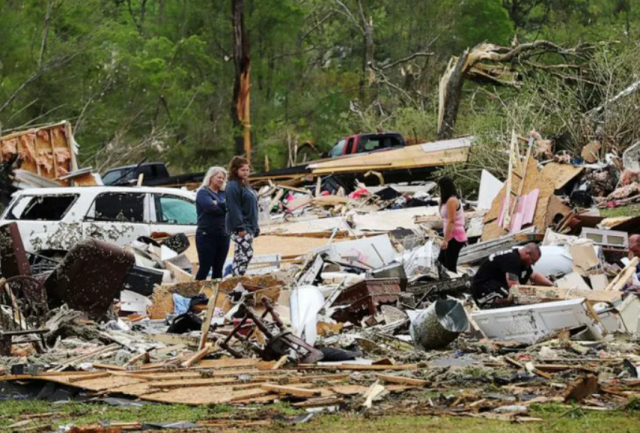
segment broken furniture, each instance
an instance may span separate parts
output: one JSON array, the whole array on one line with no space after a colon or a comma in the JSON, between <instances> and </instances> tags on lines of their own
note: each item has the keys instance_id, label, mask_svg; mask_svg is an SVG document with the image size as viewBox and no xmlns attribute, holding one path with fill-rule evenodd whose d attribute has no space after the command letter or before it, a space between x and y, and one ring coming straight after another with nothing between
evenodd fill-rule
<instances>
[{"instance_id":1,"label":"broken furniture","mask_svg":"<svg viewBox=\"0 0 640 433\"><path fill-rule=\"evenodd\" d=\"M0 266L1 274L6 278L22 275L31 275L31 271L25 250L17 223L14 222L0 227Z\"/></svg>"},{"instance_id":2,"label":"broken furniture","mask_svg":"<svg viewBox=\"0 0 640 433\"><path fill-rule=\"evenodd\" d=\"M580 237L590 239L595 243L599 245L618 248L628 249L628 233L622 231L606 230L583 227Z\"/></svg>"},{"instance_id":3,"label":"broken furniture","mask_svg":"<svg viewBox=\"0 0 640 433\"><path fill-rule=\"evenodd\" d=\"M332 305L336 310L332 317L339 322L345 322L349 321L356 323L363 318L368 315L372 316L376 314L376 307L382 304L393 304L397 301L401 292L401 282L399 278L383 278L379 279L367 279L344 289L335 300Z\"/></svg>"},{"instance_id":4,"label":"broken furniture","mask_svg":"<svg viewBox=\"0 0 640 433\"><path fill-rule=\"evenodd\" d=\"M244 316L227 337L222 341L216 340L221 347L237 358L245 357L228 343L234 338L248 344L255 331L254 327L246 331L247 326L251 321L262 333L266 339L265 345L261 347L252 343L251 348L258 353L261 358L266 361L273 361L278 360L292 351L296 353L298 361L305 364L312 364L319 361L324 357L322 353L286 329L267 297L263 297L261 301L265 309L264 313L260 315L250 308L244 305ZM271 316L271 322L265 322L267 315Z\"/></svg>"},{"instance_id":5,"label":"broken furniture","mask_svg":"<svg viewBox=\"0 0 640 433\"><path fill-rule=\"evenodd\" d=\"M100 317L104 315L117 297L123 287L128 274L135 262L134 255L115 245L93 239L88 239L75 245L46 280L44 284L50 299L50 304L55 305L66 303L70 308L87 313L91 316Z\"/></svg>"},{"instance_id":6,"label":"broken furniture","mask_svg":"<svg viewBox=\"0 0 640 433\"><path fill-rule=\"evenodd\" d=\"M472 318L487 338L502 340L513 340L530 344L554 331L563 329L574 330L579 329L579 333L586 331L583 335L586 339L600 340L603 336L605 331L597 316L589 306L584 298L568 300L479 311L472 314Z\"/></svg>"},{"instance_id":7,"label":"broken furniture","mask_svg":"<svg viewBox=\"0 0 640 433\"><path fill-rule=\"evenodd\" d=\"M46 345L44 339L44 333L48 332L48 329L39 329L43 324L44 317L48 310L46 293L41 282L30 276L15 276L7 279L0 285L0 356L11 356L11 345L17 343L13 337L34 335L32 339L18 341L21 343L40 342L41 346L37 349L44 349Z\"/></svg>"}]
</instances>

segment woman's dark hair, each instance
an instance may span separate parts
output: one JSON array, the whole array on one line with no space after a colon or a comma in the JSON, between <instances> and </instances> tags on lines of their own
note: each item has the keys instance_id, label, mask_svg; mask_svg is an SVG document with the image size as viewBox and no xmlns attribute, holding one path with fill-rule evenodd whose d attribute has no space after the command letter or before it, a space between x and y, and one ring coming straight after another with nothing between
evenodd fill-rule
<instances>
[{"instance_id":1,"label":"woman's dark hair","mask_svg":"<svg viewBox=\"0 0 640 433\"><path fill-rule=\"evenodd\" d=\"M442 176L438 181L438 185L440 192L440 206L446 204L451 197L454 196L457 198L459 198L455 185L452 179L446 176Z\"/></svg>"},{"instance_id":2,"label":"woman's dark hair","mask_svg":"<svg viewBox=\"0 0 640 433\"><path fill-rule=\"evenodd\" d=\"M244 185L248 182L244 179L239 179L238 172L241 167L249 164L248 159L242 156L234 156L229 164L228 173L229 180L236 180Z\"/></svg>"}]
</instances>

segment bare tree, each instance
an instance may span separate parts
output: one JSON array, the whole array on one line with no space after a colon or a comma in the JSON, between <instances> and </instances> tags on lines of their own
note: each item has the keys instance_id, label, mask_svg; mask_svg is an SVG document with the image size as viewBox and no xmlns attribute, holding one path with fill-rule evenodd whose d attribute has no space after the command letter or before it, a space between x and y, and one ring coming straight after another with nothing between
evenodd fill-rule
<instances>
[{"instance_id":1,"label":"bare tree","mask_svg":"<svg viewBox=\"0 0 640 433\"><path fill-rule=\"evenodd\" d=\"M249 54L249 44L244 25L244 0L232 0L232 18L235 72L235 82L233 92L233 100L231 110L231 115L235 130L235 148L236 154L245 154L247 158L251 159L251 135L250 112L250 84L251 64ZM238 133L241 129L243 134Z\"/></svg>"}]
</instances>

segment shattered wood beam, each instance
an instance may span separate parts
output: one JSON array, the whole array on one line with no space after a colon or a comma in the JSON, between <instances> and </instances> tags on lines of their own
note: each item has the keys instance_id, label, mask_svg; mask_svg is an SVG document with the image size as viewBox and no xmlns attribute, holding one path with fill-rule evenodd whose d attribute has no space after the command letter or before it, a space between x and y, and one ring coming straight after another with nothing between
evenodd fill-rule
<instances>
[{"instance_id":1,"label":"shattered wood beam","mask_svg":"<svg viewBox=\"0 0 640 433\"><path fill-rule=\"evenodd\" d=\"M231 110L231 115L234 126L237 130L242 129L242 133L240 136L236 131L235 138L235 151L237 155L244 154L250 161L251 157L250 92L250 82L251 64L249 54L249 44L244 25L244 0L232 0L231 4L232 8L232 20L234 51L235 81L233 92L233 102Z\"/></svg>"},{"instance_id":2,"label":"shattered wood beam","mask_svg":"<svg viewBox=\"0 0 640 433\"><path fill-rule=\"evenodd\" d=\"M548 41L541 40L530 43L520 44L513 48L508 48L493 44L481 43L470 49L465 50L459 58L452 57L447 68L440 81L439 90L439 102L437 136L439 140L451 138L454 134L455 126L465 79L470 77L475 67L476 77L481 75L493 81L501 82L497 76L483 73L477 74L487 65L479 65L484 61L496 63L518 63L522 64L532 56L552 53L580 58L582 53L587 52L591 47L587 45L579 45L570 49L566 49ZM548 67L543 70L552 71ZM529 63L528 67L535 67Z\"/></svg>"}]
</instances>

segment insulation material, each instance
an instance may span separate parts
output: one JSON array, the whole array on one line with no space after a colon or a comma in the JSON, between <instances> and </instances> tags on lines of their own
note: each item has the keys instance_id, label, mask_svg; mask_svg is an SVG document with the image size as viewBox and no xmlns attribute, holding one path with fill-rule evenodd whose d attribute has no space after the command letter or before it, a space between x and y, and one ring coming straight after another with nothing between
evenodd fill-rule
<instances>
[{"instance_id":1,"label":"insulation material","mask_svg":"<svg viewBox=\"0 0 640 433\"><path fill-rule=\"evenodd\" d=\"M517 201L516 207L511 218L510 227L510 233L513 234L518 232L521 230L523 225L530 224L533 220L533 216L535 212L540 189L536 189L525 195L520 196ZM505 216L508 211L505 207L507 203L505 202L503 205L500 216L498 222L502 227Z\"/></svg>"},{"instance_id":2,"label":"insulation material","mask_svg":"<svg viewBox=\"0 0 640 433\"><path fill-rule=\"evenodd\" d=\"M532 223L536 228L539 233L544 233L548 225L559 215L565 215L572 211L568 206L564 205L558 198L553 195L555 190L555 182L542 172L538 168L536 160L531 156L527 162L526 173L521 195L527 195L533 191L539 189L538 197ZM485 224L482 241L495 239L508 233L501 227L498 220L504 201L507 187L506 185L494 200L491 207L484 220ZM520 181L515 175L511 184L511 193L512 197L520 191Z\"/></svg>"},{"instance_id":3,"label":"insulation material","mask_svg":"<svg viewBox=\"0 0 640 433\"><path fill-rule=\"evenodd\" d=\"M14 132L0 138L0 161L6 159L12 155L17 154L21 160L21 169L38 175L46 179L55 180L77 169L73 139L69 122L63 122L36 128ZM61 184L68 185L68 181L60 181Z\"/></svg>"}]
</instances>

